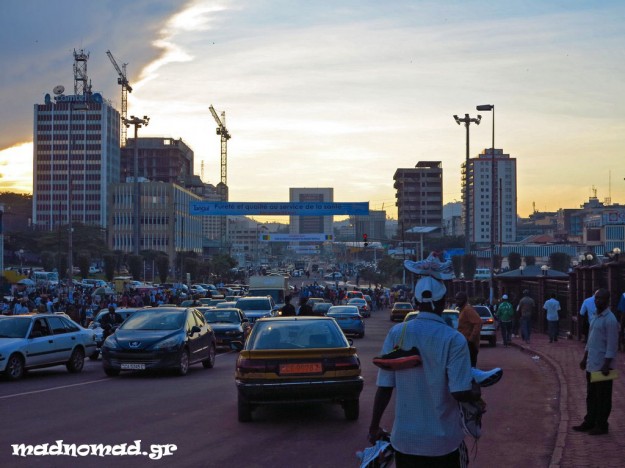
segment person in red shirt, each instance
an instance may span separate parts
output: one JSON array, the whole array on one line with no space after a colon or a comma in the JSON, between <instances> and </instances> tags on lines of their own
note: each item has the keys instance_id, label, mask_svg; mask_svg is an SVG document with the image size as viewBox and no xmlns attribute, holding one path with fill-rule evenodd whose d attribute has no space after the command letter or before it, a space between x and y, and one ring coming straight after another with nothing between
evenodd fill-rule
<instances>
[{"instance_id":1,"label":"person in red shirt","mask_svg":"<svg viewBox=\"0 0 625 468\"><path fill-rule=\"evenodd\" d=\"M458 321L458 331L466 337L470 354L471 366L476 368L477 362L477 358L479 350L481 329L482 325L482 320L474 308L469 304L467 294L464 292L458 292L455 297L456 304L460 311Z\"/></svg>"}]
</instances>

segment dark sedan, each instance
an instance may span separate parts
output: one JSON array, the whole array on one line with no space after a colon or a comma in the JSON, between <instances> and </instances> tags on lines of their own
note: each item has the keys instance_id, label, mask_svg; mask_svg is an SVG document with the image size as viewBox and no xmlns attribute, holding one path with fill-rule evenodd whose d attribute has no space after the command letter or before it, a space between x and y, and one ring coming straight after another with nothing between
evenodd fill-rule
<instances>
[{"instance_id":1,"label":"dark sedan","mask_svg":"<svg viewBox=\"0 0 625 468\"><path fill-rule=\"evenodd\" d=\"M198 307L198 309L203 315L214 331L217 346L225 346L230 347L231 342L239 342L244 343L252 328L244 312L236 308L220 308Z\"/></svg>"},{"instance_id":2,"label":"dark sedan","mask_svg":"<svg viewBox=\"0 0 625 468\"><path fill-rule=\"evenodd\" d=\"M168 307L161 307L137 312L127 319L114 334L106 339L102 349L103 367L107 376L117 376L123 370L175 369L179 375L186 375L190 365L201 362L205 368L212 368L215 362L216 346L214 332L201 313L196 308Z\"/></svg>"},{"instance_id":3,"label":"dark sedan","mask_svg":"<svg viewBox=\"0 0 625 468\"><path fill-rule=\"evenodd\" d=\"M330 307L326 315L336 320L339 326L345 335L352 334L360 338L365 337L365 324L363 318L359 312L358 307L354 305L341 305L339 306L334 306Z\"/></svg>"},{"instance_id":4,"label":"dark sedan","mask_svg":"<svg viewBox=\"0 0 625 468\"><path fill-rule=\"evenodd\" d=\"M356 420L359 415L359 397L363 387L360 364L356 349L352 346L333 319L326 317L294 317L267 318L258 320L237 360L235 380L238 391L238 418L241 423L251 421L253 410L257 405L290 402L332 402L341 404L347 420Z\"/></svg>"}]
</instances>

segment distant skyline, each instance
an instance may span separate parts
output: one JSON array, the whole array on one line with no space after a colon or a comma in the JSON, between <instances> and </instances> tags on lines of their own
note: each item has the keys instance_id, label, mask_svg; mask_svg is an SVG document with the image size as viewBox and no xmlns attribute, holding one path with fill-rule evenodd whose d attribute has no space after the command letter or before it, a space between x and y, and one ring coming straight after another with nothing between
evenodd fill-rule
<instances>
[{"instance_id":1,"label":"distant skyline","mask_svg":"<svg viewBox=\"0 0 625 468\"><path fill-rule=\"evenodd\" d=\"M495 146L518 161L518 214L578 207L596 192L599 199L625 204L625 95L621 78L625 75L625 2L531 1L518 2L397 0L383 4L369 0L337 1L328 4L307 1L197 0L182 2L155 0L81 2L77 0L4 0L0 28L4 59L0 79L0 191L32 192L33 107L59 83L73 94L73 49L89 51L88 74L94 89L120 108L120 91L115 70L105 54L109 48L120 65L125 62L133 91L129 96L129 115L150 116L150 124L138 135L182 138L195 152L195 173L199 175L204 160L204 181L217 184L220 176L220 144L208 105L225 114L232 137L228 144L228 182L231 201L288 201L289 187L333 187L336 201L369 201L371 209L383 209L396 218L394 179L395 169L413 167L421 160L443 161L444 203L461 200L460 167L465 157L465 128L454 123L453 114L477 116L476 104L495 104ZM483 112L481 125L470 128L470 157L491 146L492 112Z\"/></svg>"}]
</instances>

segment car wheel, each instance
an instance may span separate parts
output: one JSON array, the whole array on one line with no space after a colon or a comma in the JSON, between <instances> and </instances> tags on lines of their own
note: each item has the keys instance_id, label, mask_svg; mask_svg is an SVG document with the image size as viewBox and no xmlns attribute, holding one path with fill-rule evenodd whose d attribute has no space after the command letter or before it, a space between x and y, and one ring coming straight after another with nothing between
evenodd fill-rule
<instances>
[{"instance_id":1,"label":"car wheel","mask_svg":"<svg viewBox=\"0 0 625 468\"><path fill-rule=\"evenodd\" d=\"M238 415L238 421L242 423L248 422L252 422L252 407L244 398L239 395L237 403Z\"/></svg>"},{"instance_id":2,"label":"car wheel","mask_svg":"<svg viewBox=\"0 0 625 468\"><path fill-rule=\"evenodd\" d=\"M97 360L99 357L100 353L101 352L97 351L89 355L89 359L92 360Z\"/></svg>"},{"instance_id":3,"label":"car wheel","mask_svg":"<svg viewBox=\"0 0 625 468\"><path fill-rule=\"evenodd\" d=\"M24 361L22 357L18 354L14 354L10 356L6 367L5 374L9 380L14 381L18 380L23 377L25 372L24 365Z\"/></svg>"},{"instance_id":4,"label":"car wheel","mask_svg":"<svg viewBox=\"0 0 625 468\"><path fill-rule=\"evenodd\" d=\"M210 346L209 352L209 356L206 360L202 361L204 368L213 368L215 363L216 353L216 347L214 343Z\"/></svg>"},{"instance_id":5,"label":"car wheel","mask_svg":"<svg viewBox=\"0 0 625 468\"><path fill-rule=\"evenodd\" d=\"M105 368L104 370L105 374L109 377L114 377L119 376L120 372L120 370L119 369L109 368Z\"/></svg>"},{"instance_id":6,"label":"car wheel","mask_svg":"<svg viewBox=\"0 0 625 468\"><path fill-rule=\"evenodd\" d=\"M359 399L353 400L348 400L343 403L343 407L346 420L357 420L359 416Z\"/></svg>"},{"instance_id":7,"label":"car wheel","mask_svg":"<svg viewBox=\"0 0 625 468\"><path fill-rule=\"evenodd\" d=\"M81 372L84 366L85 355L82 348L75 348L71 355L69 360L66 365L67 369L70 373L77 373Z\"/></svg>"},{"instance_id":8,"label":"car wheel","mask_svg":"<svg viewBox=\"0 0 625 468\"><path fill-rule=\"evenodd\" d=\"M188 350L184 349L183 349L180 355L179 362L177 370L178 375L183 376L184 376L188 373L189 367L189 355Z\"/></svg>"}]
</instances>

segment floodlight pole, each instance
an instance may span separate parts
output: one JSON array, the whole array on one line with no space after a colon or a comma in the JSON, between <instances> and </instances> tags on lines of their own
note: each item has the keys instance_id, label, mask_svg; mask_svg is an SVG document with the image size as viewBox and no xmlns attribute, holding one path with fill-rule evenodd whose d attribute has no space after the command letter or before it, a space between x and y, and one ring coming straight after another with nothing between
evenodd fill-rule
<instances>
[{"instance_id":1,"label":"floodlight pole","mask_svg":"<svg viewBox=\"0 0 625 468\"><path fill-rule=\"evenodd\" d=\"M465 255L470 254L470 219L469 196L469 144L470 140L469 135L469 127L472 122L479 126L481 119L481 115L478 115L477 118L470 118L469 114L465 114L465 118L460 118L456 115L453 116L458 125L464 123L466 128L466 148L465 171Z\"/></svg>"}]
</instances>

